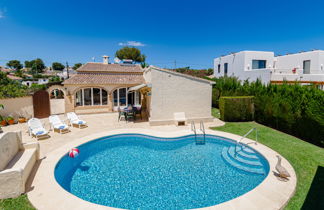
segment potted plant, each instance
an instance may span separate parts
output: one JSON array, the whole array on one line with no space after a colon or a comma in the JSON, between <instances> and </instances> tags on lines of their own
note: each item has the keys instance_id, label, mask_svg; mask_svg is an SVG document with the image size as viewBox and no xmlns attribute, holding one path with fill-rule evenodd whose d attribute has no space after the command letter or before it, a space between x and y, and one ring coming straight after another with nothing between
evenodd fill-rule
<instances>
[{"instance_id":1,"label":"potted plant","mask_svg":"<svg viewBox=\"0 0 324 210\"><path fill-rule=\"evenodd\" d=\"M7 123L1 115L0 116L0 133L2 133L3 132L1 126L6 126L7 124ZM0 104L0 109L4 109L4 108L3 104Z\"/></svg>"},{"instance_id":2,"label":"potted plant","mask_svg":"<svg viewBox=\"0 0 324 210\"><path fill-rule=\"evenodd\" d=\"M8 116L6 119L7 123L10 125L14 124L15 122L13 117L12 116Z\"/></svg>"},{"instance_id":3,"label":"potted plant","mask_svg":"<svg viewBox=\"0 0 324 210\"><path fill-rule=\"evenodd\" d=\"M18 118L18 122L21 123L25 123L27 121L26 117L22 116L19 116Z\"/></svg>"},{"instance_id":4,"label":"potted plant","mask_svg":"<svg viewBox=\"0 0 324 210\"><path fill-rule=\"evenodd\" d=\"M1 116L0 117L0 125L2 126L6 126L7 125L7 121Z\"/></svg>"}]
</instances>

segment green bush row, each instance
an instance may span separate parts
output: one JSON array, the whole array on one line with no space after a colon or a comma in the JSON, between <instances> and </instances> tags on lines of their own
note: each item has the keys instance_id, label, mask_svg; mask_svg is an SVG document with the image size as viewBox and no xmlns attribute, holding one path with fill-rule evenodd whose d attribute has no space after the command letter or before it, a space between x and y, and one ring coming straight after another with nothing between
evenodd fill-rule
<instances>
[{"instance_id":1,"label":"green bush row","mask_svg":"<svg viewBox=\"0 0 324 210\"><path fill-rule=\"evenodd\" d=\"M276 129L303 139L311 143L324 147L324 91L318 89L314 86L302 86L298 84L291 84L273 85L275 84L264 85L259 81L250 83L247 81L242 82L233 77L227 77L225 78L221 78L213 79L216 83L213 88L213 104L215 107L219 107L219 100L221 96L254 96L254 104L255 112L254 119L258 122Z\"/></svg>"},{"instance_id":2,"label":"green bush row","mask_svg":"<svg viewBox=\"0 0 324 210\"><path fill-rule=\"evenodd\" d=\"M253 121L254 119L254 103L253 101L254 97L252 96L243 96L237 97L239 96L235 96L233 97L220 97L219 102L220 116L222 120L227 121Z\"/></svg>"}]
</instances>

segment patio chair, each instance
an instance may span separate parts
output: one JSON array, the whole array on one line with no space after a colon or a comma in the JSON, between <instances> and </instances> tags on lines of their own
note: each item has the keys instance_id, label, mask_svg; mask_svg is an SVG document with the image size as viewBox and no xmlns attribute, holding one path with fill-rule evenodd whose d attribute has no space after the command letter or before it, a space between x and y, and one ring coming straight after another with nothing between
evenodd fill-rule
<instances>
[{"instance_id":1,"label":"patio chair","mask_svg":"<svg viewBox=\"0 0 324 210\"><path fill-rule=\"evenodd\" d=\"M119 106L118 109L118 123L123 117L126 121L126 112L121 110Z\"/></svg>"},{"instance_id":2,"label":"patio chair","mask_svg":"<svg viewBox=\"0 0 324 210\"><path fill-rule=\"evenodd\" d=\"M68 112L70 113L67 113L67 117L69 121L70 125L71 126L75 126L79 128L83 128L88 126L87 125L86 121L80 119L76 114L77 113L72 112Z\"/></svg>"},{"instance_id":3,"label":"patio chair","mask_svg":"<svg viewBox=\"0 0 324 210\"><path fill-rule=\"evenodd\" d=\"M52 127L54 131L57 130L62 134L62 133L66 133L70 131L69 128L69 126L62 122L58 116L59 115L53 115L49 117L49 121L51 125L51 129Z\"/></svg>"},{"instance_id":4,"label":"patio chair","mask_svg":"<svg viewBox=\"0 0 324 210\"><path fill-rule=\"evenodd\" d=\"M134 109L130 104L125 111L125 115L126 121L130 121L128 120L131 119L134 121L136 120L135 117L135 111Z\"/></svg>"},{"instance_id":5,"label":"patio chair","mask_svg":"<svg viewBox=\"0 0 324 210\"><path fill-rule=\"evenodd\" d=\"M44 126L41 121L37 118L32 118L27 122L28 126L28 131L30 136L35 137L38 139L50 137L48 134L48 132L44 127Z\"/></svg>"},{"instance_id":6,"label":"patio chair","mask_svg":"<svg viewBox=\"0 0 324 210\"><path fill-rule=\"evenodd\" d=\"M133 107L134 109L135 118L137 115L140 115L141 121L142 119L142 108L140 106L137 106Z\"/></svg>"}]
</instances>

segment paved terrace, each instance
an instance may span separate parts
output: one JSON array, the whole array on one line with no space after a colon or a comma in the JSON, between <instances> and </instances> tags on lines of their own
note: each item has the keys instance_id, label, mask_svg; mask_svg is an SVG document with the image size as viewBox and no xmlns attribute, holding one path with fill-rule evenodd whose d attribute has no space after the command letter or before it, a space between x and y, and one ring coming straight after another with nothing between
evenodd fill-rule
<instances>
[{"instance_id":1,"label":"paved terrace","mask_svg":"<svg viewBox=\"0 0 324 210\"><path fill-rule=\"evenodd\" d=\"M86 121L89 127L81 129L73 127L70 128L71 132L65 134L61 134L57 132L51 130L49 134L51 137L43 140L39 140L40 148L40 158L46 157L47 154L56 149L74 140L79 139L88 135L93 134L119 129L136 128L148 129L153 130L160 131L171 132L179 130L190 130L190 125L178 127L174 125L160 126L150 126L148 121L139 119L135 122L127 122L123 119L120 121L118 121L118 113L107 113L103 114L98 114L78 115L81 119ZM35 142L38 140L29 136L27 122L22 124L17 124L9 126L3 127L3 132L12 131L16 131L21 130L23 142ZM212 127L221 126L225 124L220 120L215 118L213 122L205 123L205 128ZM41 120L45 126L45 129L50 130L50 125L47 117ZM61 120L66 120L65 123L68 123L67 119L65 115L59 115ZM197 122L195 126L199 126Z\"/></svg>"}]
</instances>

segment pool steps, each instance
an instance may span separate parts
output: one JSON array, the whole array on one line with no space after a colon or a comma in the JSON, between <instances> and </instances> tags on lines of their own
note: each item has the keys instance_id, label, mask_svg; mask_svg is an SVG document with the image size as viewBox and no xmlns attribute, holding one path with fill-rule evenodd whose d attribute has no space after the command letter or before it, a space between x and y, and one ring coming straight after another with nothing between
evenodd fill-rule
<instances>
[{"instance_id":1,"label":"pool steps","mask_svg":"<svg viewBox=\"0 0 324 210\"><path fill-rule=\"evenodd\" d=\"M222 156L225 161L230 165L238 169L242 170L246 172L258 174L265 174L261 161L257 155L254 151L246 147L237 146L236 151L235 153L235 146L231 146L229 147L224 147L222 151Z\"/></svg>"}]
</instances>

